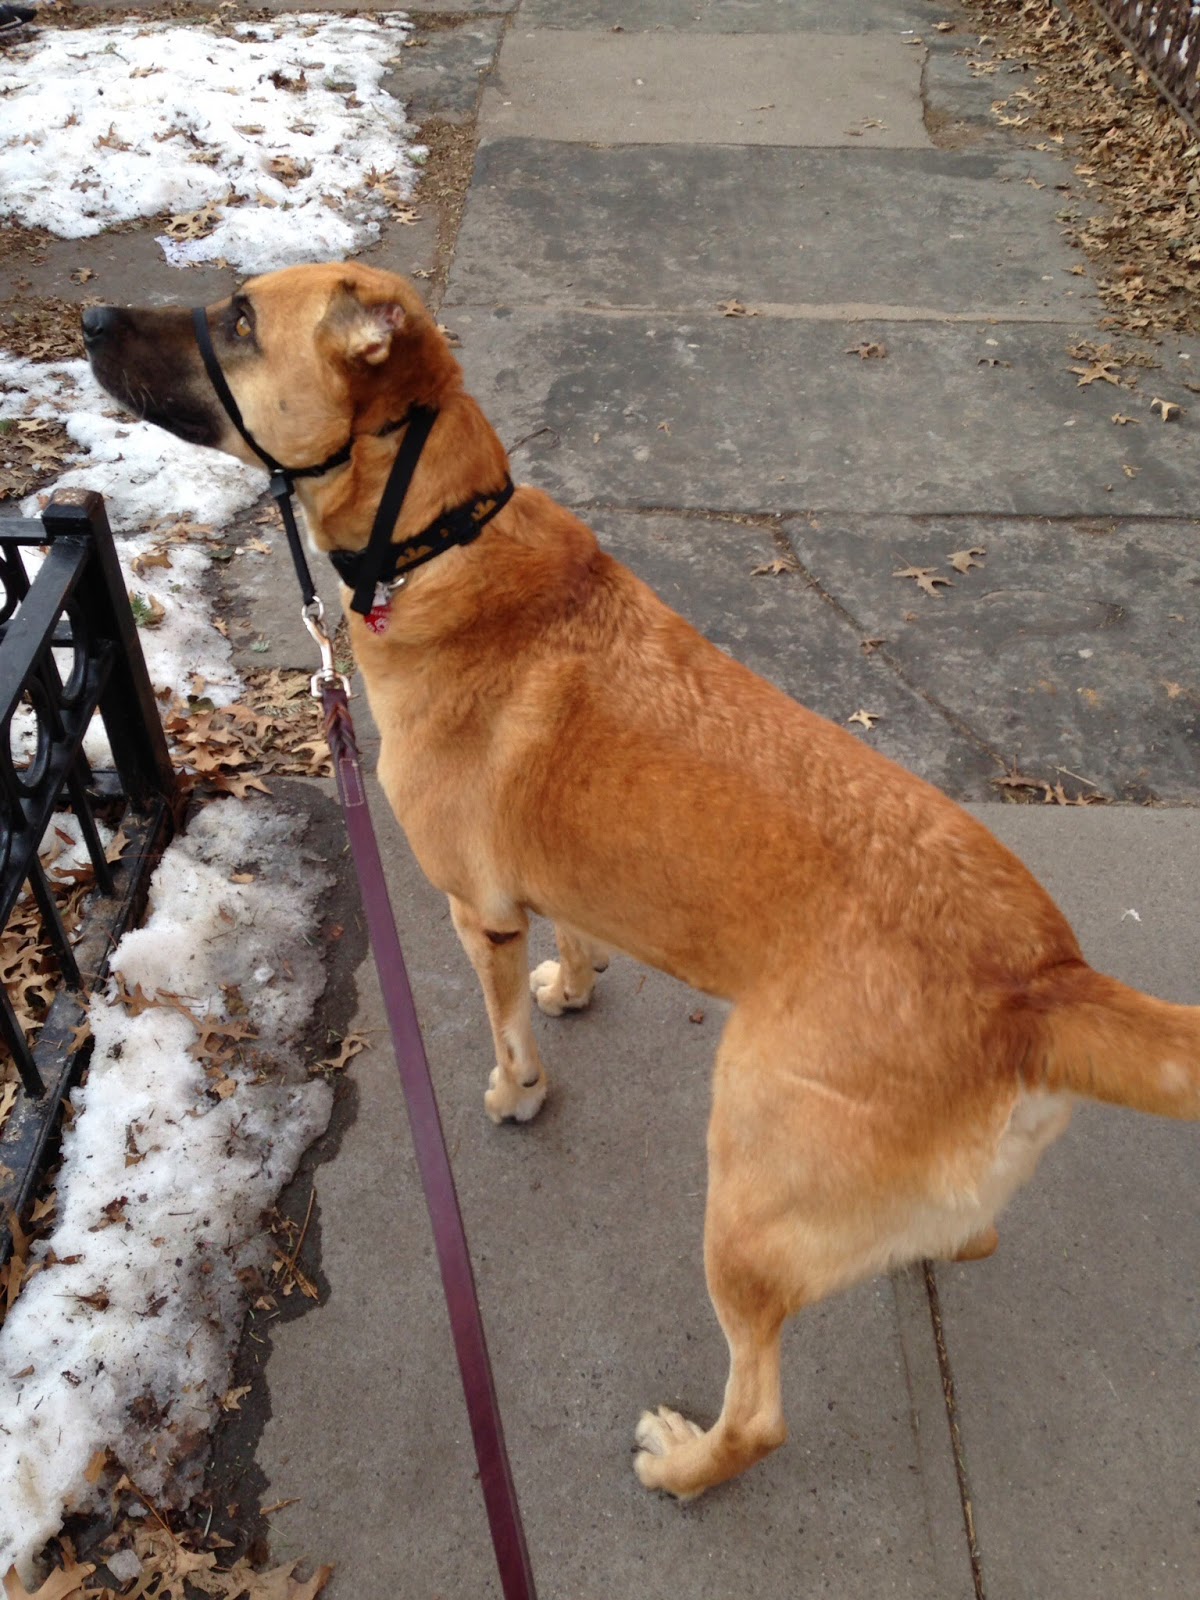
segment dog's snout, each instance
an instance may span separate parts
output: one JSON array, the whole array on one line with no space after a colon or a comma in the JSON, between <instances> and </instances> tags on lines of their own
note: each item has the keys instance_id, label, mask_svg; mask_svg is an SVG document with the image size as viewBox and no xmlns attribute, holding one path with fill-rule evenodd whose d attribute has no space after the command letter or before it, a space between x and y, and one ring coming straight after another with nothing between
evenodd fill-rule
<instances>
[{"instance_id":1,"label":"dog's snout","mask_svg":"<svg viewBox=\"0 0 1200 1600\"><path fill-rule=\"evenodd\" d=\"M83 334L86 343L90 345L99 342L112 333L118 321L118 310L110 306L91 306L84 310L81 317Z\"/></svg>"}]
</instances>

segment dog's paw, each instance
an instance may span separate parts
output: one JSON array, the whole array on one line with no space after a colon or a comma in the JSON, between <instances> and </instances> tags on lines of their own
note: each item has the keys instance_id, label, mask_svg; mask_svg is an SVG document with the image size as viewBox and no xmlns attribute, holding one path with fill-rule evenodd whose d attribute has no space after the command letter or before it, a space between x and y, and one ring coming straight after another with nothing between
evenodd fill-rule
<instances>
[{"instance_id":1,"label":"dog's paw","mask_svg":"<svg viewBox=\"0 0 1200 1600\"><path fill-rule=\"evenodd\" d=\"M591 982L583 992L567 991L564 980L562 963L552 960L547 960L539 965L530 975L530 988L539 1009L545 1014L551 1016L560 1016L566 1011L584 1009L590 1002L594 986Z\"/></svg>"},{"instance_id":2,"label":"dog's paw","mask_svg":"<svg viewBox=\"0 0 1200 1600\"><path fill-rule=\"evenodd\" d=\"M548 1086L544 1073L540 1074L532 1085L517 1085L497 1065L492 1071L484 1098L486 1113L496 1125L506 1121L526 1122L533 1119L540 1110L546 1098Z\"/></svg>"},{"instance_id":3,"label":"dog's paw","mask_svg":"<svg viewBox=\"0 0 1200 1600\"><path fill-rule=\"evenodd\" d=\"M634 1469L642 1485L649 1489L664 1490L683 1500L694 1498L693 1493L682 1493L672 1483L671 1457L676 1451L703 1436L703 1428L668 1407L660 1406L654 1411L643 1412L635 1431L635 1441L638 1448L634 1461Z\"/></svg>"}]
</instances>

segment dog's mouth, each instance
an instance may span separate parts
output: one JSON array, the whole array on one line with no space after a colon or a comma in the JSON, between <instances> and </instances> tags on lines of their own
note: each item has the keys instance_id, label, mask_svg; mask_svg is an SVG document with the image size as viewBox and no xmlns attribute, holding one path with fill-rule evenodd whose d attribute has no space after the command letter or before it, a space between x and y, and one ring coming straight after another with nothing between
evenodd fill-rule
<instances>
[{"instance_id":1,"label":"dog's mouth","mask_svg":"<svg viewBox=\"0 0 1200 1600\"><path fill-rule=\"evenodd\" d=\"M94 375L103 388L138 419L151 423L192 444L219 448L227 431L227 423L196 353L190 315L176 310L128 310L106 306L87 307L82 318L85 349Z\"/></svg>"}]
</instances>

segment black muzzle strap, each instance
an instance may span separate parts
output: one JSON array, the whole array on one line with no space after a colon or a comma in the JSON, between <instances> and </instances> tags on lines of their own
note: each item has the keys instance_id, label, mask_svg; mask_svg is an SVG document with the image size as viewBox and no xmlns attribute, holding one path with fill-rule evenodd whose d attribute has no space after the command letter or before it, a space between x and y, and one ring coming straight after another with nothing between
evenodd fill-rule
<instances>
[{"instance_id":1,"label":"black muzzle strap","mask_svg":"<svg viewBox=\"0 0 1200 1600\"><path fill-rule=\"evenodd\" d=\"M196 341L207 375L221 405L244 441L271 473L269 491L280 509L291 556L306 608L316 600L316 590L306 558L292 503L294 480L299 477L318 476L349 461L353 445L353 438L331 456L319 464L298 468L284 467L258 443L245 425L239 408L226 380L213 344L206 309L198 306L191 310Z\"/></svg>"},{"instance_id":2,"label":"black muzzle strap","mask_svg":"<svg viewBox=\"0 0 1200 1600\"><path fill-rule=\"evenodd\" d=\"M260 446L247 429L236 401L228 385L214 348L205 307L196 306L191 311L196 340L207 375L227 415L244 441L273 474L288 472L285 468Z\"/></svg>"}]
</instances>

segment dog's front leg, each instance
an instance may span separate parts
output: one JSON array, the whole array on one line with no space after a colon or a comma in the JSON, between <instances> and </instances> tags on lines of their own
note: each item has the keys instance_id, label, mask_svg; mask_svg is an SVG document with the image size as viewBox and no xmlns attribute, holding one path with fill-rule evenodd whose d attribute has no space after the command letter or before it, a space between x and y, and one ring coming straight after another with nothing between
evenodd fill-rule
<instances>
[{"instance_id":1,"label":"dog's front leg","mask_svg":"<svg viewBox=\"0 0 1200 1600\"><path fill-rule=\"evenodd\" d=\"M565 924L555 923L555 932L559 961L548 960L540 964L530 975L530 988L540 1010L548 1016L561 1016L565 1011L583 1009L590 1003L597 973L605 970L608 964L607 949Z\"/></svg>"},{"instance_id":2,"label":"dog's front leg","mask_svg":"<svg viewBox=\"0 0 1200 1600\"><path fill-rule=\"evenodd\" d=\"M532 1031L527 973L528 917L517 909L500 928L488 927L473 907L463 900L450 895L450 909L455 928L480 980L494 1039L496 1060L484 1101L489 1116L497 1123L507 1120L528 1121L539 1112L547 1093L546 1077Z\"/></svg>"}]
</instances>

